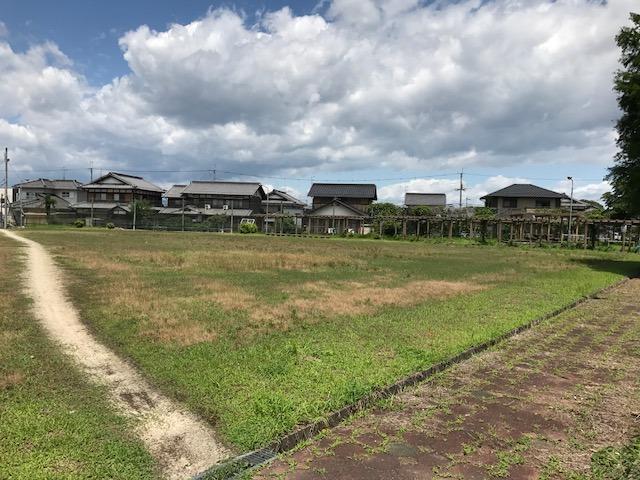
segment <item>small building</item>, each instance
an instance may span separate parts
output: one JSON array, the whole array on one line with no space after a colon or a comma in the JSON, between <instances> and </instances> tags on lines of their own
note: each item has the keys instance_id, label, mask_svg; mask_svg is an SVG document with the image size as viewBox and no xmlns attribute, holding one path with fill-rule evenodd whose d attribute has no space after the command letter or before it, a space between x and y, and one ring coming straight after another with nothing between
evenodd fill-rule
<instances>
[{"instance_id":1,"label":"small building","mask_svg":"<svg viewBox=\"0 0 640 480\"><path fill-rule=\"evenodd\" d=\"M377 192L376 185L372 184L351 184L329 183L313 183L307 196L312 197L312 211L314 212L321 208L331 206L347 205L351 208L356 210L361 214L366 214L368 208L377 198ZM335 209L323 209L323 214ZM345 211L346 214L350 213Z\"/></svg>"},{"instance_id":2,"label":"small building","mask_svg":"<svg viewBox=\"0 0 640 480\"><path fill-rule=\"evenodd\" d=\"M409 208L421 207L436 208L446 208L446 194L442 193L423 193L407 192L405 194L404 205Z\"/></svg>"},{"instance_id":3,"label":"small building","mask_svg":"<svg viewBox=\"0 0 640 480\"><path fill-rule=\"evenodd\" d=\"M13 212L16 222L21 225L37 223L41 224L50 223L69 223L75 219L75 212L71 205L85 199L85 194L81 189L81 185L77 180L39 178L34 180L30 180L14 185L12 189L13 200L12 205Z\"/></svg>"},{"instance_id":4,"label":"small building","mask_svg":"<svg viewBox=\"0 0 640 480\"><path fill-rule=\"evenodd\" d=\"M306 204L300 200L281 190L274 189L267 194L267 198L262 201L263 210L267 213L277 213L286 215L297 216L303 215Z\"/></svg>"},{"instance_id":5,"label":"small building","mask_svg":"<svg viewBox=\"0 0 640 480\"><path fill-rule=\"evenodd\" d=\"M496 209L498 213L509 214L522 214L534 209L560 209L563 194L530 184L514 184L481 197L485 202L485 206Z\"/></svg>"},{"instance_id":6,"label":"small building","mask_svg":"<svg viewBox=\"0 0 640 480\"><path fill-rule=\"evenodd\" d=\"M337 234L345 232L363 233L364 229L364 222L368 216L367 209L377 198L377 190L375 184L350 184L314 183L307 195L313 199L311 211L308 216L307 230L311 233L326 233Z\"/></svg>"},{"instance_id":7,"label":"small building","mask_svg":"<svg viewBox=\"0 0 640 480\"><path fill-rule=\"evenodd\" d=\"M182 193L187 185L179 185L177 184L172 186L169 190L167 190L163 196L167 201L167 208L181 208L183 204L183 200Z\"/></svg>"}]
</instances>

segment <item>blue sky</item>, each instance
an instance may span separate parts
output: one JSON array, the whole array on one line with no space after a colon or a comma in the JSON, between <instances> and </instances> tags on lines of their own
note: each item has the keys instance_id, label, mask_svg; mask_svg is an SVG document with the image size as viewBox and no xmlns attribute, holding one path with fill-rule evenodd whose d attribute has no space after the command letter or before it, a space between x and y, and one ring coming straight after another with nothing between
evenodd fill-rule
<instances>
[{"instance_id":1,"label":"blue sky","mask_svg":"<svg viewBox=\"0 0 640 480\"><path fill-rule=\"evenodd\" d=\"M378 184L384 199L399 201L406 190L445 191L452 203L459 170L464 169L469 203L476 204L480 195L517 180L566 191L568 174L576 178L577 196L597 199L608 187L602 180L615 152L614 122L619 114L610 85L619 54L612 37L626 21L634 0L618 0L602 6L586 0L530 1L519 4L505 0L420 3L414 0L250 1L73 1L47 2L4 0L0 9L0 61L6 80L0 88L0 142L12 149L12 179L67 176L85 180L91 163L98 170L133 170L163 185L211 176L208 170L216 168L218 178L241 179L254 178L304 196L312 180L371 181Z\"/></svg>"}]
</instances>

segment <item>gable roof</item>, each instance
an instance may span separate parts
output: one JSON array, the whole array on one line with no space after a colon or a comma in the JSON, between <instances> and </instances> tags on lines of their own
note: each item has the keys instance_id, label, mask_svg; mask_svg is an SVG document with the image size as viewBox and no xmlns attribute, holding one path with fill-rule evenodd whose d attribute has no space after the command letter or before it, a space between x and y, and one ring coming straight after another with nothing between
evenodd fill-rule
<instances>
[{"instance_id":1,"label":"gable roof","mask_svg":"<svg viewBox=\"0 0 640 480\"><path fill-rule=\"evenodd\" d=\"M16 184L13 188L35 188L57 190L74 190L81 187L81 183L75 180L57 179L52 180L43 178L32 180Z\"/></svg>"},{"instance_id":2,"label":"gable roof","mask_svg":"<svg viewBox=\"0 0 640 480\"><path fill-rule=\"evenodd\" d=\"M278 204L276 205L284 204L305 207L306 205L305 203L289 194L284 191L280 190L273 189L269 194L267 200L263 200L263 204Z\"/></svg>"},{"instance_id":3,"label":"gable roof","mask_svg":"<svg viewBox=\"0 0 640 480\"><path fill-rule=\"evenodd\" d=\"M563 194L558 193L547 189L530 184L514 184L481 197L483 199L494 197L541 198L562 198Z\"/></svg>"},{"instance_id":4,"label":"gable roof","mask_svg":"<svg viewBox=\"0 0 640 480\"><path fill-rule=\"evenodd\" d=\"M186 187L186 185L173 185L169 190L165 192L164 197L169 198L181 198L181 195L183 191Z\"/></svg>"},{"instance_id":5,"label":"gable roof","mask_svg":"<svg viewBox=\"0 0 640 480\"><path fill-rule=\"evenodd\" d=\"M147 181L142 177L113 172L109 172L90 183L83 185L82 189L97 189L101 188L122 189L132 189L163 193L165 191L158 186ZM104 181L109 178L115 179L121 183L105 183Z\"/></svg>"},{"instance_id":6,"label":"gable roof","mask_svg":"<svg viewBox=\"0 0 640 480\"><path fill-rule=\"evenodd\" d=\"M266 196L261 184L256 182L239 182L217 181L192 181L190 185L186 186L181 193L187 194L233 196L251 196L257 194L263 198Z\"/></svg>"},{"instance_id":7,"label":"gable roof","mask_svg":"<svg viewBox=\"0 0 640 480\"><path fill-rule=\"evenodd\" d=\"M415 193L407 192L405 195L404 205L409 206L446 206L446 194L442 193Z\"/></svg>"},{"instance_id":8,"label":"gable roof","mask_svg":"<svg viewBox=\"0 0 640 480\"><path fill-rule=\"evenodd\" d=\"M364 198L372 200L377 200L377 192L375 184L354 184L332 183L313 183L308 194L309 197L327 197L360 198Z\"/></svg>"},{"instance_id":9,"label":"gable roof","mask_svg":"<svg viewBox=\"0 0 640 480\"><path fill-rule=\"evenodd\" d=\"M321 210L330 208L334 203L343 207L349 210L354 213L354 216L366 216L366 213L348 204L343 202L338 199L334 199L332 203L327 204L319 206L308 213L308 215L313 215L317 213L317 212Z\"/></svg>"}]
</instances>

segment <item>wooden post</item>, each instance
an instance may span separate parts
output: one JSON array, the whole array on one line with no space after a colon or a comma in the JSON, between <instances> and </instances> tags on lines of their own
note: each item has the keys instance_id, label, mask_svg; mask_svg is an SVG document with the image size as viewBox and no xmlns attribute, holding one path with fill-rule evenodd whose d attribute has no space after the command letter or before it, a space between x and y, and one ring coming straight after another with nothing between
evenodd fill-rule
<instances>
[{"instance_id":1,"label":"wooden post","mask_svg":"<svg viewBox=\"0 0 640 480\"><path fill-rule=\"evenodd\" d=\"M502 221L498 221L497 233L497 237L498 243L502 243L503 237L503 230Z\"/></svg>"},{"instance_id":2,"label":"wooden post","mask_svg":"<svg viewBox=\"0 0 640 480\"><path fill-rule=\"evenodd\" d=\"M551 243L551 217L548 218L547 231L547 243Z\"/></svg>"},{"instance_id":3,"label":"wooden post","mask_svg":"<svg viewBox=\"0 0 640 480\"><path fill-rule=\"evenodd\" d=\"M430 222L427 218L426 225L426 233L427 239L430 235Z\"/></svg>"},{"instance_id":4,"label":"wooden post","mask_svg":"<svg viewBox=\"0 0 640 480\"><path fill-rule=\"evenodd\" d=\"M532 245L533 240L534 226L533 221L531 221L529 227L529 244Z\"/></svg>"},{"instance_id":5,"label":"wooden post","mask_svg":"<svg viewBox=\"0 0 640 480\"><path fill-rule=\"evenodd\" d=\"M449 230L448 235L449 239L451 239L453 234L453 220L450 220L449 223Z\"/></svg>"},{"instance_id":6,"label":"wooden post","mask_svg":"<svg viewBox=\"0 0 640 480\"><path fill-rule=\"evenodd\" d=\"M407 222L405 218L403 218L402 228L402 232L403 238L406 238L407 234Z\"/></svg>"},{"instance_id":7,"label":"wooden post","mask_svg":"<svg viewBox=\"0 0 640 480\"><path fill-rule=\"evenodd\" d=\"M419 219L416 223L416 237L419 238L420 238L420 221Z\"/></svg>"},{"instance_id":8,"label":"wooden post","mask_svg":"<svg viewBox=\"0 0 640 480\"><path fill-rule=\"evenodd\" d=\"M622 228L621 226L622 234L622 244L621 251L624 252L626 240L626 237L627 229L625 224L623 224Z\"/></svg>"},{"instance_id":9,"label":"wooden post","mask_svg":"<svg viewBox=\"0 0 640 480\"><path fill-rule=\"evenodd\" d=\"M584 227L584 241L583 248L586 249L587 249L588 243L588 237L589 229L588 224L585 220Z\"/></svg>"}]
</instances>

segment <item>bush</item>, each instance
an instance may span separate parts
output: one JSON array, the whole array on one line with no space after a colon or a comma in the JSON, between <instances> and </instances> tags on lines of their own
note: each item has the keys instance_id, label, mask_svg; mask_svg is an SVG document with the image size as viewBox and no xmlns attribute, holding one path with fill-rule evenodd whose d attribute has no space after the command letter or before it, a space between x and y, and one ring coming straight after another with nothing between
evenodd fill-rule
<instances>
[{"instance_id":1,"label":"bush","mask_svg":"<svg viewBox=\"0 0 640 480\"><path fill-rule=\"evenodd\" d=\"M81 219L76 219L73 223L73 225L77 228L81 228L85 226L85 221Z\"/></svg>"},{"instance_id":2,"label":"bush","mask_svg":"<svg viewBox=\"0 0 640 480\"><path fill-rule=\"evenodd\" d=\"M255 223L241 223L239 229L240 233L245 234L250 234L257 233L258 229Z\"/></svg>"},{"instance_id":3,"label":"bush","mask_svg":"<svg viewBox=\"0 0 640 480\"><path fill-rule=\"evenodd\" d=\"M115 227L116 226L112 223L107 223L106 226L107 229L114 229Z\"/></svg>"}]
</instances>

